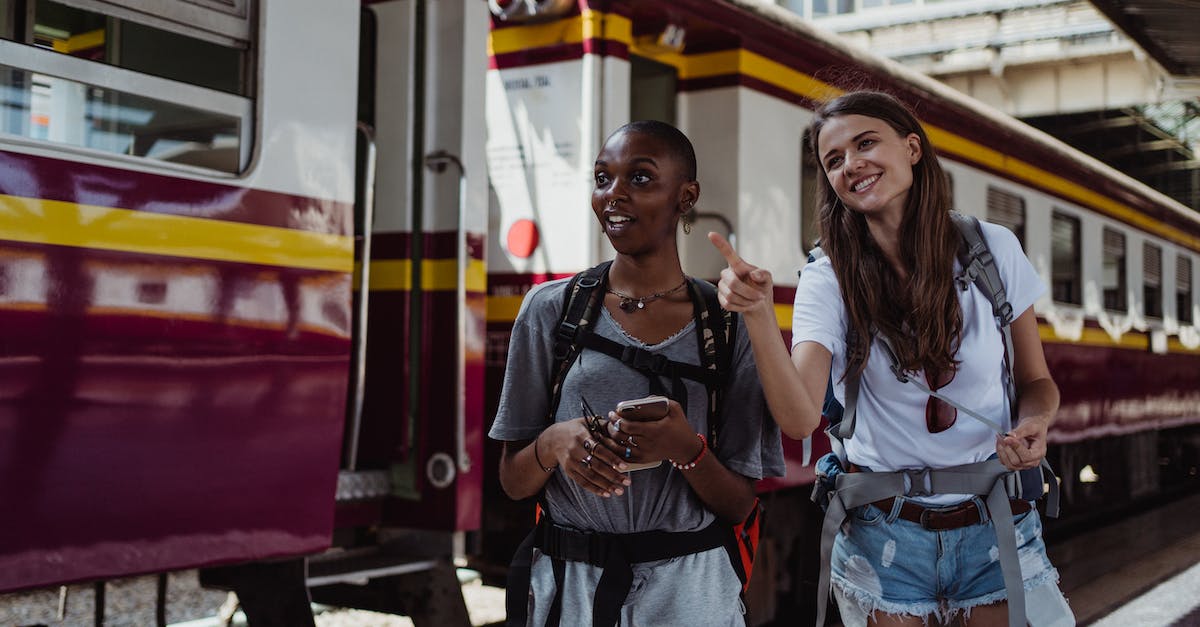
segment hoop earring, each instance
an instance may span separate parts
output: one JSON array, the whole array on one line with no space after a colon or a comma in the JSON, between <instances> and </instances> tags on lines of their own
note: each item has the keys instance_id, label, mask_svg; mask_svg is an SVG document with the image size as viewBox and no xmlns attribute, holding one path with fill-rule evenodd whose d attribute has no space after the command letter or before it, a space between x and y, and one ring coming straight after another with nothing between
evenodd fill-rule
<instances>
[{"instance_id":1,"label":"hoop earring","mask_svg":"<svg viewBox=\"0 0 1200 627\"><path fill-rule=\"evenodd\" d=\"M692 230L692 225L690 221L685 221L682 228L685 235L690 234Z\"/></svg>"}]
</instances>

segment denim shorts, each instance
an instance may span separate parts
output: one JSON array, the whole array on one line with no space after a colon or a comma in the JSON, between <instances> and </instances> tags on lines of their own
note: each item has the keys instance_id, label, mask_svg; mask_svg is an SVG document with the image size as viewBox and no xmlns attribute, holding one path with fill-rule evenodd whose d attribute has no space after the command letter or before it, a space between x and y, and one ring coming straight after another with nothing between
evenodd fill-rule
<instances>
[{"instance_id":1,"label":"denim shorts","mask_svg":"<svg viewBox=\"0 0 1200 627\"><path fill-rule=\"evenodd\" d=\"M994 529L990 519L977 524L946 531L931 531L914 522L898 518L902 499L897 498L890 513L871 505L857 508L850 512L833 546L831 569L832 580L845 611L851 609L871 615L877 612L899 615L926 616L934 615L944 621L963 610L1003 601L1007 599ZM1014 517L1019 561L1026 590L1057 581L1058 575L1046 556L1039 515L1035 509ZM976 497L976 504L986 513L982 500ZM858 607L845 608L846 602L852 603Z\"/></svg>"}]
</instances>

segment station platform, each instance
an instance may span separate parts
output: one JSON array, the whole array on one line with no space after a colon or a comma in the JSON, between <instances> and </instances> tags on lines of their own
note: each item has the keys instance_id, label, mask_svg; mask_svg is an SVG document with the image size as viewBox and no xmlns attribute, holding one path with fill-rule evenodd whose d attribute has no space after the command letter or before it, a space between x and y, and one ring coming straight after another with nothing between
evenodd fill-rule
<instances>
[{"instance_id":1,"label":"station platform","mask_svg":"<svg viewBox=\"0 0 1200 627\"><path fill-rule=\"evenodd\" d=\"M1060 583L1080 626L1113 627L1183 627L1200 626L1200 497L1198 493L1095 530L1082 533L1063 541L1047 543L1049 556L1061 573Z\"/></svg>"}]
</instances>

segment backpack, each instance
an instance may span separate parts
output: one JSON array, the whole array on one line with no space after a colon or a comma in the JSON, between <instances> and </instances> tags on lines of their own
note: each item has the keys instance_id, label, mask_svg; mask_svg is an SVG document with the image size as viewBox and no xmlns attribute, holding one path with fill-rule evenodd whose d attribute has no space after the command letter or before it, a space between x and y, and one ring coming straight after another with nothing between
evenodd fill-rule
<instances>
[{"instance_id":1,"label":"backpack","mask_svg":"<svg viewBox=\"0 0 1200 627\"><path fill-rule=\"evenodd\" d=\"M561 400L562 382L584 348L607 354L645 375L650 382L650 392L678 400L686 413L687 395L682 379L690 379L705 385L708 402L708 444L715 449L720 432L725 387L731 371L738 316L720 308L715 287L704 280L688 279L688 292L692 302L700 365L673 361L642 348L620 344L592 332L605 298L610 260L574 275L564 290L562 313L556 328L554 351L547 388L550 393L548 420L553 421ZM700 532L684 533L647 532L621 535L612 545L620 545L621 561L614 569L624 568L627 562L646 561L723 546L742 585L743 595L748 587L761 528L762 505L758 500L745 520L731 527L719 522ZM625 597L619 586L614 591L606 587L609 563L605 559L589 560L587 554L614 552L606 547L597 551L597 546L609 544L602 534L583 534L554 526L545 503L538 503L538 525L518 550L510 571L507 593L508 625L525 624L527 611L523 591L529 590L529 558L534 545L546 552L549 545L566 556L571 554L570 546L581 543L590 548L574 558L607 567L595 597L594 624L609 624ZM552 602L549 624L558 624L561 607L558 598ZM564 567L559 558L554 565L557 590L561 590Z\"/></svg>"},{"instance_id":2,"label":"backpack","mask_svg":"<svg viewBox=\"0 0 1200 627\"><path fill-rule=\"evenodd\" d=\"M645 349L620 344L591 332L599 313L607 288L607 275L612 262L607 261L573 276L564 292L563 312L555 336L554 360L551 367L549 420L553 420L560 402L562 385L568 372L584 348L603 353L646 375L650 383L650 393L667 396L680 402L687 414L687 396L681 380L685 378L705 384L708 398L708 443L714 448L718 437L724 389L732 363L732 345L736 337L737 315L720 308L714 285L704 281L689 278L688 285L697 332L700 365L672 361ZM672 389L668 392L662 382L663 377L669 378Z\"/></svg>"},{"instance_id":3,"label":"backpack","mask_svg":"<svg viewBox=\"0 0 1200 627\"><path fill-rule=\"evenodd\" d=\"M971 493L986 497L993 519L1009 603L1010 625L1025 625L1024 591L1017 559L1012 517L1007 504L1008 497L1035 500L1043 496L1044 485L1050 486L1045 513L1052 518L1058 516L1058 481L1044 458L1040 466L1020 472L1010 472L995 460L944 469L907 470L888 473L846 473L847 463L843 441L853 436L861 376L847 374L845 388L845 407L835 399L832 376L828 382L822 414L830 423L826 430L833 453L819 461L812 500L827 511L822 534L822 566L818 594L818 625L822 625L829 591L829 555L839 527L850 509L891 496L915 496L942 493ZM1004 345L1004 378L1011 423L1017 419L1017 399L1013 369L1014 354L1011 333L1013 314L1000 274L977 219L953 211L949 214L961 237L958 258L964 272L954 280L961 290L973 285L989 299ZM881 347L889 359L892 371L899 381L915 385L927 394L945 401L1000 433L1006 431L993 421L929 388L906 374L885 338L879 337ZM818 245L809 255L810 262L825 255ZM848 347L859 340L851 329L846 339Z\"/></svg>"}]
</instances>

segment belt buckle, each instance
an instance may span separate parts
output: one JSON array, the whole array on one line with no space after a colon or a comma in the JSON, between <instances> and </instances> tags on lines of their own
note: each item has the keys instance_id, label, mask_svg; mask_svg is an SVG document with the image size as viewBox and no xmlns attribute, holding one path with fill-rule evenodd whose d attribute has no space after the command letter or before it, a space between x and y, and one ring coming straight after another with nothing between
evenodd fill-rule
<instances>
[{"instance_id":1,"label":"belt buckle","mask_svg":"<svg viewBox=\"0 0 1200 627\"><path fill-rule=\"evenodd\" d=\"M938 529L930 526L929 517L930 512L937 512L933 508L925 507L923 505L919 520L921 527L927 530L937 531Z\"/></svg>"},{"instance_id":2,"label":"belt buckle","mask_svg":"<svg viewBox=\"0 0 1200 627\"><path fill-rule=\"evenodd\" d=\"M937 508L923 507L919 522L924 529L935 531L942 531L959 528L967 525L965 518L972 508L971 500L954 506ZM944 521L936 525L930 519L930 515L937 515L944 518Z\"/></svg>"}]
</instances>

